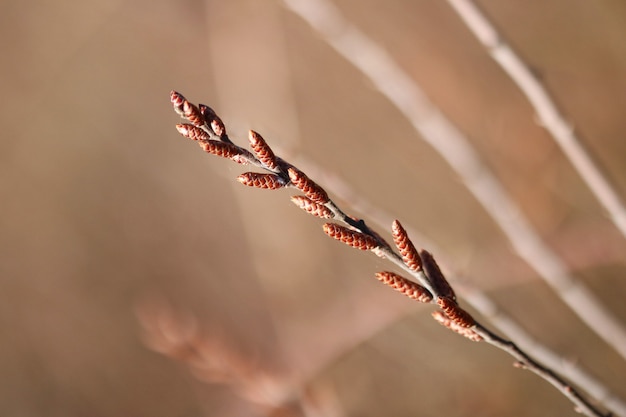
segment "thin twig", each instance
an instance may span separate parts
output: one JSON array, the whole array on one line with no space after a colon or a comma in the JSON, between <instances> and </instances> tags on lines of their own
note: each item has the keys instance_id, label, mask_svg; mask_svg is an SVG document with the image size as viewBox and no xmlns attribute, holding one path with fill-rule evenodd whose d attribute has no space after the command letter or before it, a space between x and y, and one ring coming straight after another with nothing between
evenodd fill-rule
<instances>
[{"instance_id":1,"label":"thin twig","mask_svg":"<svg viewBox=\"0 0 626 417\"><path fill-rule=\"evenodd\" d=\"M624 327L595 295L569 273L564 263L554 251L542 241L541 237L499 181L484 164L466 136L430 102L413 79L400 68L386 51L344 18L340 12L331 2L324 0L283 0L288 8L309 23L326 42L370 79L373 84L411 123L420 136L441 155L463 180L469 190L504 233L519 256L549 284L564 303L601 338L626 359L626 331Z\"/></svg>"},{"instance_id":2,"label":"thin twig","mask_svg":"<svg viewBox=\"0 0 626 417\"><path fill-rule=\"evenodd\" d=\"M326 207L332 212L332 219L344 224L324 223L324 232L331 237L352 247L371 251L381 257L389 260L405 271L410 278L384 272L377 274L380 280L417 301L435 304L441 309L432 315L443 325L473 341L485 341L507 352L517 359L520 366L533 372L551 383L573 403L577 410L589 416L600 417L605 415L574 388L552 371L531 358L513 343L496 335L477 322L471 315L459 306L455 293L430 253L422 250L418 253L403 226L396 219L391 229L397 252L377 233L370 229L363 220L348 215L330 198L325 190L292 164L276 157L262 137L254 132L249 133L254 154L234 144L228 137L224 126L214 112L199 114L198 108L189 102L179 93L173 91L170 96L175 110L192 124L177 125L178 132L195 141L207 152L245 165L252 164L268 171L261 181L243 181L244 185L267 189L290 187L295 188L304 194L311 204ZM324 211L304 209L310 214L316 215ZM209 133L207 137L202 135L202 131Z\"/></svg>"},{"instance_id":3,"label":"thin twig","mask_svg":"<svg viewBox=\"0 0 626 417\"><path fill-rule=\"evenodd\" d=\"M527 98L537 113L542 125L546 128L592 192L609 214L613 222L622 234L626 238L626 208L614 187L596 164L571 125L560 112L554 100L545 87L503 37L476 4L471 0L447 0L470 30L483 45L491 56L511 78Z\"/></svg>"},{"instance_id":4,"label":"thin twig","mask_svg":"<svg viewBox=\"0 0 626 417\"><path fill-rule=\"evenodd\" d=\"M575 410L588 416L603 415L592 405L576 390L557 374L530 357L514 343L498 336L477 323L473 330L478 334L483 337L484 341L508 353L519 361L516 366L530 371L536 374L550 383L573 403L577 405Z\"/></svg>"}]
</instances>

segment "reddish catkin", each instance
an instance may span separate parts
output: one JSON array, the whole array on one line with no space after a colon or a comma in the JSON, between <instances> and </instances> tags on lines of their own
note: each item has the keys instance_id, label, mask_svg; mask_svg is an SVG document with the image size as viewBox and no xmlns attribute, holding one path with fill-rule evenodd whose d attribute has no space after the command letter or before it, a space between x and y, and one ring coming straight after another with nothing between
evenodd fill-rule
<instances>
[{"instance_id":1,"label":"reddish catkin","mask_svg":"<svg viewBox=\"0 0 626 417\"><path fill-rule=\"evenodd\" d=\"M256 132L250 129L249 134L249 139L251 147L259 160L267 167L272 170L278 170L278 164L275 156L272 150L262 136Z\"/></svg>"},{"instance_id":2,"label":"reddish catkin","mask_svg":"<svg viewBox=\"0 0 626 417\"><path fill-rule=\"evenodd\" d=\"M473 317L467 312L457 305L456 301L446 297L437 297L437 303L445 315L456 324L462 327L472 327L475 323Z\"/></svg>"},{"instance_id":3,"label":"reddish catkin","mask_svg":"<svg viewBox=\"0 0 626 417\"><path fill-rule=\"evenodd\" d=\"M422 286L399 275L389 271L382 271L375 274L375 275L378 280L400 292L410 298L420 302L427 303L432 302L432 296L428 290Z\"/></svg>"},{"instance_id":4,"label":"reddish catkin","mask_svg":"<svg viewBox=\"0 0 626 417\"><path fill-rule=\"evenodd\" d=\"M435 288L439 295L455 300L457 299L454 291L441 271L438 265L430 253L422 249L418 252L421 259L424 272L426 276Z\"/></svg>"},{"instance_id":5,"label":"reddish catkin","mask_svg":"<svg viewBox=\"0 0 626 417\"><path fill-rule=\"evenodd\" d=\"M241 162L240 157L243 153L241 149L235 145L228 143L223 142L216 140L208 140L199 142L200 147L202 147L205 152L222 157L233 159L237 162Z\"/></svg>"},{"instance_id":6,"label":"reddish catkin","mask_svg":"<svg viewBox=\"0 0 626 417\"><path fill-rule=\"evenodd\" d=\"M292 196L291 201L300 208L308 213L321 218L330 219L334 217L334 213L327 207L321 204L316 203L307 197L305 196Z\"/></svg>"},{"instance_id":7,"label":"reddish catkin","mask_svg":"<svg viewBox=\"0 0 626 417\"><path fill-rule=\"evenodd\" d=\"M294 167L289 167L288 172L291 182L310 199L317 203L324 204L328 202L329 198L325 190L309 178L301 171Z\"/></svg>"},{"instance_id":8,"label":"reddish catkin","mask_svg":"<svg viewBox=\"0 0 626 417\"><path fill-rule=\"evenodd\" d=\"M392 234L394 242L400 253L405 264L411 269L415 271L421 270L422 266L422 262L418 253L415 247L409 238L406 231L398 220L394 220L392 227Z\"/></svg>"},{"instance_id":9,"label":"reddish catkin","mask_svg":"<svg viewBox=\"0 0 626 417\"><path fill-rule=\"evenodd\" d=\"M445 314L440 311L433 311L432 314L433 318L442 325L457 333L462 335L470 340L478 342L484 339L470 328L460 326L447 317Z\"/></svg>"},{"instance_id":10,"label":"reddish catkin","mask_svg":"<svg viewBox=\"0 0 626 417\"><path fill-rule=\"evenodd\" d=\"M223 139L226 137L226 129L224 124L220 117L218 116L212 108L208 106L203 104L199 104L199 110L203 117L206 123L208 123L213 131L216 135Z\"/></svg>"},{"instance_id":11,"label":"reddish catkin","mask_svg":"<svg viewBox=\"0 0 626 417\"><path fill-rule=\"evenodd\" d=\"M182 107L183 111L183 115L189 122L195 126L200 127L204 126L206 123L204 117L197 106L190 102L185 100Z\"/></svg>"},{"instance_id":12,"label":"reddish catkin","mask_svg":"<svg viewBox=\"0 0 626 417\"><path fill-rule=\"evenodd\" d=\"M224 139L226 135L226 129L224 124L220 117L216 114L214 110L208 106L203 104L199 104L199 109L205 120L210 126L214 133L221 138Z\"/></svg>"},{"instance_id":13,"label":"reddish catkin","mask_svg":"<svg viewBox=\"0 0 626 417\"><path fill-rule=\"evenodd\" d=\"M176 91L172 90L170 93L170 99L175 111L182 117L183 117L183 104L187 101L184 96Z\"/></svg>"},{"instance_id":14,"label":"reddish catkin","mask_svg":"<svg viewBox=\"0 0 626 417\"><path fill-rule=\"evenodd\" d=\"M209 134L200 128L190 124L176 124L176 128L180 134L186 137L195 141L202 141L210 139Z\"/></svg>"},{"instance_id":15,"label":"reddish catkin","mask_svg":"<svg viewBox=\"0 0 626 417\"><path fill-rule=\"evenodd\" d=\"M269 174L252 172L247 172L238 176L237 180L244 185L264 189L275 189L282 188L285 184L284 180L283 180L278 176L273 174Z\"/></svg>"},{"instance_id":16,"label":"reddish catkin","mask_svg":"<svg viewBox=\"0 0 626 417\"><path fill-rule=\"evenodd\" d=\"M323 227L324 232L329 236L350 246L362 250L370 250L379 246L375 238L334 223L325 223Z\"/></svg>"}]
</instances>

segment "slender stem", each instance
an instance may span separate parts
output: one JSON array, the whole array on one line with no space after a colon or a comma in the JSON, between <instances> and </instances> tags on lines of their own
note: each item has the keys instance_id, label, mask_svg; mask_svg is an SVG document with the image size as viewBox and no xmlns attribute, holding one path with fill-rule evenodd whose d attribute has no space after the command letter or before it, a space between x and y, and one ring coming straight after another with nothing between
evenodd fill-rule
<instances>
[{"instance_id":1,"label":"slender stem","mask_svg":"<svg viewBox=\"0 0 626 417\"><path fill-rule=\"evenodd\" d=\"M581 394L562 378L553 371L538 362L529 356L514 343L495 334L477 322L473 330L482 337L484 341L508 353L518 360L517 366L530 371L534 373L553 385L557 389L573 403L578 411L588 416L603 417L607 416L587 400Z\"/></svg>"}]
</instances>

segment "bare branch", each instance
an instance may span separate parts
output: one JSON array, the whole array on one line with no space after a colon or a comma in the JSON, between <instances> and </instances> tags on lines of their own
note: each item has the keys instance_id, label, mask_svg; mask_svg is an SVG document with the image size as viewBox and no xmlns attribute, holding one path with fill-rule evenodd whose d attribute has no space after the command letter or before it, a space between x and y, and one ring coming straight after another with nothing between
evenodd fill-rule
<instances>
[{"instance_id":1,"label":"bare branch","mask_svg":"<svg viewBox=\"0 0 626 417\"><path fill-rule=\"evenodd\" d=\"M496 335L477 322L470 314L459 306L454 296L454 292L432 256L426 251L419 252L420 264L425 270L413 267L412 263L405 263L402 255L397 253L375 232L365 225L364 221L345 214L330 198L324 189L291 164L286 163L277 165L277 173L263 174L248 173L243 174L254 179L263 178L260 183L265 184L267 174L272 177L271 182L283 183L288 175L292 186L305 193L309 199L328 208L333 212L334 220L346 223L346 227L335 223L324 223L324 233L354 248L373 251L379 256L390 260L410 274L412 283L420 283L415 286L403 277L377 277L417 301L434 303L439 306L444 317L435 314L435 319L450 329L476 341L480 338L514 356L524 368L530 370L553 384L576 405L576 409L590 416L600 417L605 415L587 400L574 388L552 371L531 358L513 343ZM407 253L414 245L397 220L393 226L400 251ZM250 161L268 171L273 170L253 155L249 155ZM183 118L195 118L195 113L183 111ZM193 108L185 102L182 109ZM179 105L172 100L177 112ZM230 145L244 151L235 144Z\"/></svg>"}]
</instances>

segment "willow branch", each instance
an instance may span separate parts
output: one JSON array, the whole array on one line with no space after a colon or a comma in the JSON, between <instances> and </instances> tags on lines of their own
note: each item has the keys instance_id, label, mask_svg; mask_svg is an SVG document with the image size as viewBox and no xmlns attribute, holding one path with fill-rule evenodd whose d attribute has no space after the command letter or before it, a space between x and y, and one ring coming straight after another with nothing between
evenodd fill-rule
<instances>
[{"instance_id":1,"label":"willow branch","mask_svg":"<svg viewBox=\"0 0 626 417\"><path fill-rule=\"evenodd\" d=\"M328 236L357 249L374 252L377 256L387 259L406 272L409 278L387 271L379 272L376 276L382 282L416 301L437 305L439 310L433 313L434 318L445 327L474 341L485 341L505 351L514 357L522 368L529 370L551 383L575 405L576 409L588 416L606 416L573 387L551 370L537 362L511 342L496 335L479 323L459 305L454 291L430 253L424 250L417 251L404 227L396 219L392 226L392 236L397 251L361 219L348 215L333 201L322 187L293 165L275 156L270 147L258 133L250 131L250 144L254 153L236 145L229 139L224 125L213 111L199 111L209 107L201 105L197 107L174 90L170 96L174 109L191 124L176 125L179 133L197 142L205 152L246 165L252 164L263 169L268 173L246 172L237 178L244 185L264 189L294 188L303 193L297 201L306 203L297 205L311 215L322 214L340 223L325 223L323 229Z\"/></svg>"}]
</instances>

